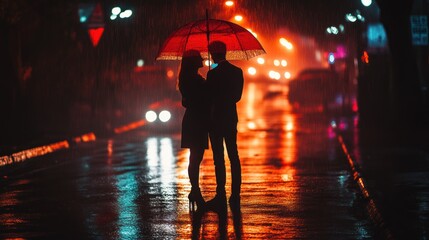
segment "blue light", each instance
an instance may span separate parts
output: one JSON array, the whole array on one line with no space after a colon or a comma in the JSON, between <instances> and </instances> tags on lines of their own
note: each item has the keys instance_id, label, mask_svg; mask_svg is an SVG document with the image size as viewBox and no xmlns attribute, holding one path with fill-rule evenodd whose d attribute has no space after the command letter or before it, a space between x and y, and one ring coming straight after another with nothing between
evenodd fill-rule
<instances>
[{"instance_id":1,"label":"blue light","mask_svg":"<svg viewBox=\"0 0 429 240\"><path fill-rule=\"evenodd\" d=\"M93 3L85 3L83 4L79 4L78 12L79 20L81 23L85 23L91 15L92 14L94 10L96 5Z\"/></svg>"},{"instance_id":2,"label":"blue light","mask_svg":"<svg viewBox=\"0 0 429 240\"><path fill-rule=\"evenodd\" d=\"M329 53L328 60L330 64L333 64L335 61L335 57L333 53Z\"/></svg>"}]
</instances>

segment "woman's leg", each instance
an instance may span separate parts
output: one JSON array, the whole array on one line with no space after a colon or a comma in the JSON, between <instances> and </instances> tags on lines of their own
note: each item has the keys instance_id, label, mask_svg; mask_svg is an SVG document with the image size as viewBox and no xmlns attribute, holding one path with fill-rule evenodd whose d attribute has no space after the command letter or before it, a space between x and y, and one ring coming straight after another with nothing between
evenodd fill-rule
<instances>
[{"instance_id":1,"label":"woman's leg","mask_svg":"<svg viewBox=\"0 0 429 240\"><path fill-rule=\"evenodd\" d=\"M188 174L192 188L199 188L199 179L200 165L203 159L204 152L204 148L190 148L190 153L188 169Z\"/></svg>"},{"instance_id":2,"label":"woman's leg","mask_svg":"<svg viewBox=\"0 0 429 240\"><path fill-rule=\"evenodd\" d=\"M205 203L205 201L201 193L199 185L199 176L200 164L202 161L204 152L204 148L191 148L190 151L189 163L188 168L188 175L190 180L191 186L191 191L188 197L190 201L189 203L190 205L190 211L195 211L195 205L194 205L196 202L197 207L203 207Z\"/></svg>"}]
</instances>

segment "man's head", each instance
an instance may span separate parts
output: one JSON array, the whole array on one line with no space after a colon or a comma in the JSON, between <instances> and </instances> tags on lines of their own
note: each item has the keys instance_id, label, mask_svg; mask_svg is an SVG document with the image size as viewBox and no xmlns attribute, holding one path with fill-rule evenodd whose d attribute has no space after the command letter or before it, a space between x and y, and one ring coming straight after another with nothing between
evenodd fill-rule
<instances>
[{"instance_id":1,"label":"man's head","mask_svg":"<svg viewBox=\"0 0 429 240\"><path fill-rule=\"evenodd\" d=\"M210 43L208 47L210 53L215 63L226 58L226 45L224 42L220 41L214 41Z\"/></svg>"}]
</instances>

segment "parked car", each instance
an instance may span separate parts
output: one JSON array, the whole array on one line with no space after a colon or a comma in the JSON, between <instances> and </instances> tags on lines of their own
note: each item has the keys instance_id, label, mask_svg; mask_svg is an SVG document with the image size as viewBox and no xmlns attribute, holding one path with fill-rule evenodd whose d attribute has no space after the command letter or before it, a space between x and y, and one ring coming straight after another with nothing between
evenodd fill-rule
<instances>
[{"instance_id":1,"label":"parked car","mask_svg":"<svg viewBox=\"0 0 429 240\"><path fill-rule=\"evenodd\" d=\"M287 96L289 102L292 106L294 110L313 109L323 111L327 111L341 108L344 102L345 96L345 83L341 81L337 73L329 68L310 68L302 70L294 79L289 82L289 88Z\"/></svg>"}]
</instances>

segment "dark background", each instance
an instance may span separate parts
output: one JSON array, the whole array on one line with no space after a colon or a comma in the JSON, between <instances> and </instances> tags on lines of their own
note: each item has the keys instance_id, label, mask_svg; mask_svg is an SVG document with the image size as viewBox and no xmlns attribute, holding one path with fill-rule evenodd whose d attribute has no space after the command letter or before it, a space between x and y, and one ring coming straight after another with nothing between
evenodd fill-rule
<instances>
[{"instance_id":1,"label":"dark background","mask_svg":"<svg viewBox=\"0 0 429 240\"><path fill-rule=\"evenodd\" d=\"M0 5L0 101L1 113L0 129L1 133L0 144L6 151L33 144L42 138L53 138L64 135L68 136L91 129L92 125L77 125L73 119L79 117L90 118L94 112L94 105L101 107L113 104L123 104L118 108L133 108L133 99L141 96L175 94L156 87L143 86L135 90L128 80L133 78L133 70L137 59L144 59L146 65L159 65L155 60L159 48L163 41L173 30L190 21L206 17L206 9L212 18L225 18L229 13L224 11L222 4L215 0L199 1L184 0L110 1L93 2L89 1L1 0ZM360 78L372 78L379 83L368 87L364 81L360 81L360 112L363 124L369 127L374 124L386 126L386 122L398 122L391 126L412 126L416 122L425 124L427 104L425 93L421 91L421 79L418 75L418 64L427 65L427 46L415 48L411 43L409 16L417 11L413 7L417 1L376 1L381 12L364 9L358 1L332 0L328 1L309 0L301 1L287 0L237 1L234 11L243 13L255 29L266 37L281 28L315 38L321 46L332 42L345 41L349 38L357 39L356 57L366 48L360 40L363 25L353 26L348 34L337 39L324 34L327 26L344 22L344 13L359 8L369 21L380 21L384 24L388 37L390 53L373 56L371 64L359 66ZM94 47L89 39L86 25L79 22L78 10L81 3L100 3L104 11L104 32L98 45ZM109 21L109 11L115 5L134 10L131 19ZM114 99L117 91L128 92L129 99ZM374 102L364 100L378 94L380 103L373 107ZM133 116L122 120L133 120Z\"/></svg>"}]
</instances>

